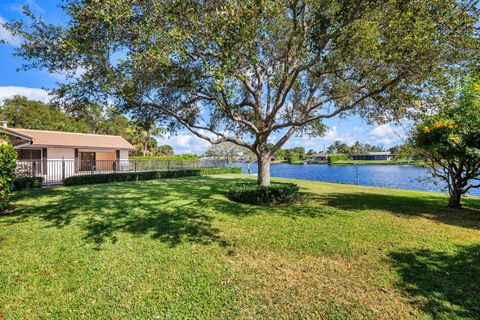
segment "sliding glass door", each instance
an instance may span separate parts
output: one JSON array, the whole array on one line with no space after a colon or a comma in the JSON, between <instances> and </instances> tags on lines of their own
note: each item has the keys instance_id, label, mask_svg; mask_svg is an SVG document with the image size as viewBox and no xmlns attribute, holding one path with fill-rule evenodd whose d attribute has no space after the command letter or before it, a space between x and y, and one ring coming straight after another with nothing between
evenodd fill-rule
<instances>
[{"instance_id":1,"label":"sliding glass door","mask_svg":"<svg viewBox=\"0 0 480 320\"><path fill-rule=\"evenodd\" d=\"M96 170L95 161L95 152L80 152L80 158L79 156L80 162L80 171L91 171Z\"/></svg>"}]
</instances>

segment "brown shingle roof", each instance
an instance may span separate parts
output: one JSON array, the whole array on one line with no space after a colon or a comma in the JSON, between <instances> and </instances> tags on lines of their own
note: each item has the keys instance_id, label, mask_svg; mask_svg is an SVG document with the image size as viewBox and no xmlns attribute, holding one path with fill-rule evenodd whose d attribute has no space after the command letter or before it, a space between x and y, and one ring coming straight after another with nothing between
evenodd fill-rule
<instances>
[{"instance_id":1,"label":"brown shingle roof","mask_svg":"<svg viewBox=\"0 0 480 320\"><path fill-rule=\"evenodd\" d=\"M32 146L43 146L64 147L87 148L112 149L126 149L131 150L135 149L130 143L121 136L105 135L90 134L54 131L34 130L26 129L8 128L9 130L32 138L33 142Z\"/></svg>"}]
</instances>

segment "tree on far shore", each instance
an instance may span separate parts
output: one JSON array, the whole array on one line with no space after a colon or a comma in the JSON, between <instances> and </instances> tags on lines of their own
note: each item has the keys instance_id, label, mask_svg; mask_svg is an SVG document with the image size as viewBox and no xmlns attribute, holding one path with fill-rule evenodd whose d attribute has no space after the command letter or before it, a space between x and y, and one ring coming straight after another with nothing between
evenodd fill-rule
<instances>
[{"instance_id":1,"label":"tree on far shore","mask_svg":"<svg viewBox=\"0 0 480 320\"><path fill-rule=\"evenodd\" d=\"M248 149L229 142L223 142L225 143L216 144L209 147L205 154L206 156L214 159L214 161L222 162L226 162L230 167L234 162L242 160L243 161L251 161L252 156L251 155L251 151Z\"/></svg>"}]
</instances>

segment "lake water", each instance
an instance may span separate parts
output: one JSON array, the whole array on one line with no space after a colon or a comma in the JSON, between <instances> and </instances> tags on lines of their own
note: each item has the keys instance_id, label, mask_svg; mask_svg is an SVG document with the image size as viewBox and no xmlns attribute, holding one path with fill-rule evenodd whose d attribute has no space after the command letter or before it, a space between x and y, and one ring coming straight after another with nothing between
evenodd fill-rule
<instances>
[{"instance_id":1,"label":"lake water","mask_svg":"<svg viewBox=\"0 0 480 320\"><path fill-rule=\"evenodd\" d=\"M335 165L331 166L326 164L294 165L288 164L272 164L271 169L271 176L276 177L329 182L351 184L357 184L367 186L372 186L386 188L394 188L412 190L443 192L441 189L442 184L436 185L431 179L427 169L410 165ZM244 173L247 173L247 164L241 163L236 165L242 166ZM257 173L257 166L255 162L251 167L252 173ZM476 189L469 193L472 195L476 195L480 196L480 190Z\"/></svg>"}]
</instances>

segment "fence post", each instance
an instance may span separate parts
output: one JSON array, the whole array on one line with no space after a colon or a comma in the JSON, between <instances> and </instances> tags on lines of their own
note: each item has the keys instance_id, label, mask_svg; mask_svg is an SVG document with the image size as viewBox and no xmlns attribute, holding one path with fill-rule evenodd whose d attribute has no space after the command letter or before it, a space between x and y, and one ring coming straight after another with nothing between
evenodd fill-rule
<instances>
[{"instance_id":1,"label":"fence post","mask_svg":"<svg viewBox=\"0 0 480 320\"><path fill-rule=\"evenodd\" d=\"M65 178L65 160L63 156L62 158L62 182L64 182Z\"/></svg>"},{"instance_id":2,"label":"fence post","mask_svg":"<svg viewBox=\"0 0 480 320\"><path fill-rule=\"evenodd\" d=\"M137 170L137 160L134 160L134 171L136 174Z\"/></svg>"},{"instance_id":3,"label":"fence post","mask_svg":"<svg viewBox=\"0 0 480 320\"><path fill-rule=\"evenodd\" d=\"M33 161L32 164L32 177L36 177L36 161Z\"/></svg>"}]
</instances>

